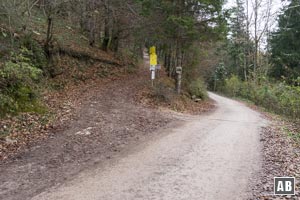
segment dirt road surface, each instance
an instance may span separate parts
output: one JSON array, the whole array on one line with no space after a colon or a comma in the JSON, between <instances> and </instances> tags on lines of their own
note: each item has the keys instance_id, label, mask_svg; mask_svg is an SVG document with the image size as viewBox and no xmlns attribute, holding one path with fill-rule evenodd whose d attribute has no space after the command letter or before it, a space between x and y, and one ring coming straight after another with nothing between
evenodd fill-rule
<instances>
[{"instance_id":1,"label":"dirt road surface","mask_svg":"<svg viewBox=\"0 0 300 200\"><path fill-rule=\"evenodd\" d=\"M261 168L261 146L259 137L261 128L266 122L261 118L260 114L248 108L244 104L210 93L211 98L215 100L218 108L213 113L196 117L182 116L184 122L172 128L160 130L160 136L137 146L121 157L110 161L107 165L84 171L78 174L74 179L40 194L32 199L37 200L133 200L137 199L142 200L186 200L249 199L251 178Z\"/></svg>"}]
</instances>

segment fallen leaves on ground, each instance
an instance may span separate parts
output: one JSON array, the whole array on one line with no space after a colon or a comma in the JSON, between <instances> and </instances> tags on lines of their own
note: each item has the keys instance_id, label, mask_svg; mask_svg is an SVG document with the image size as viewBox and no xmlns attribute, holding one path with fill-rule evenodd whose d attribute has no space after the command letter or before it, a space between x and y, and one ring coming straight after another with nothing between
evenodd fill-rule
<instances>
[{"instance_id":1,"label":"fallen leaves on ground","mask_svg":"<svg viewBox=\"0 0 300 200\"><path fill-rule=\"evenodd\" d=\"M289 122L276 118L268 116L268 119L271 120L271 124L267 127L263 128L261 136L261 139L263 147L262 152L263 156L262 165L262 170L258 176L259 177L255 180L256 184L253 189L254 199L268 200L271 199L300 199L300 153L299 142L292 136L300 133L298 128L297 130L297 125L295 123ZM274 177L296 177L296 195L294 196L289 195L285 196L274 196Z\"/></svg>"}]
</instances>

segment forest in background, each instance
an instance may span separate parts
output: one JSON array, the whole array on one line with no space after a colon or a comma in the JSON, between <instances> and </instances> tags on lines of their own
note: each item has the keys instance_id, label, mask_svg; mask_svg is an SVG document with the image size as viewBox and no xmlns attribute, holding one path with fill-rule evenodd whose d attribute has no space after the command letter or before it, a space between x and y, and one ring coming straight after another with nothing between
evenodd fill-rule
<instances>
[{"instance_id":1,"label":"forest in background","mask_svg":"<svg viewBox=\"0 0 300 200\"><path fill-rule=\"evenodd\" d=\"M0 7L0 40L1 44L0 87L0 114L3 115L29 111L44 112L39 100L39 96L45 85L49 85L58 76L67 72L61 69L60 63L63 57L67 55L80 60L99 60L105 63L113 63L121 66L136 65L143 55L143 50L153 45L157 46L160 63L163 63L169 77L175 78L175 67L183 66L184 75L183 86L187 88L191 85L195 88L201 88L201 91L195 91L201 96L206 94L204 83L200 80L202 72L198 67L202 48L201 43L208 45L212 42L226 37L224 32L226 25L224 16L222 12L222 1L190 1L178 0L174 1L162 0L157 1L151 0L129 0L125 1L115 0L90 0L86 1L80 0L17 0L13 1L7 0L1 0ZM108 52L104 57L109 54L114 56L103 60L101 52Z\"/></svg>"},{"instance_id":2,"label":"forest in background","mask_svg":"<svg viewBox=\"0 0 300 200\"><path fill-rule=\"evenodd\" d=\"M177 66L183 66L183 89L193 96L203 98L207 96L205 86L214 91L218 91L231 96L244 98L275 112L294 118L299 118L300 114L300 45L298 40L300 32L300 9L298 1L293 0L286 6L278 17L278 28L272 31L267 19L271 17L271 1L255 0L248 2L237 0L234 8L224 9L224 2L220 0L88 0L0 0L0 116L22 112L45 112L45 108L40 101L41 96L45 87L62 88L61 82L52 84L55 79L71 69L63 70L65 55L85 62L80 64L76 63L79 67L93 61L100 61L108 65L113 64L123 68L129 65L135 66L142 57L144 47L148 48L153 45L157 47L159 61L163 64L168 76L176 80L176 74L175 70ZM253 12L251 16L247 14L249 9L246 5L251 5ZM263 38L267 38L266 48L262 48ZM106 67L106 73L110 72L111 68ZM76 78L81 80L80 75L76 74ZM259 15L262 10L265 15Z\"/></svg>"},{"instance_id":3,"label":"forest in background","mask_svg":"<svg viewBox=\"0 0 300 200\"><path fill-rule=\"evenodd\" d=\"M236 7L229 10L230 16L228 19L228 38L223 44L218 53L222 60L216 68L214 73L210 80L210 88L233 97L240 97L251 101L258 105L278 114L287 116L293 119L299 120L300 114L300 45L299 41L300 33L300 22L299 18L300 14L300 8L299 1L291 0L278 12L272 13L272 9L274 5L272 1L256 0L252 1L246 0L236 0Z\"/></svg>"}]
</instances>

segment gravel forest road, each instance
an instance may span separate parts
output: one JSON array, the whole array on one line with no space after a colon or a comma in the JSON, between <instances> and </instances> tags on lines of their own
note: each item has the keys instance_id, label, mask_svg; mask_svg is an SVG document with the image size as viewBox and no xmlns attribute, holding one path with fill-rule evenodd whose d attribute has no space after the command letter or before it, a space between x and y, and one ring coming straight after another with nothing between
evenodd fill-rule
<instances>
[{"instance_id":1,"label":"gravel forest road","mask_svg":"<svg viewBox=\"0 0 300 200\"><path fill-rule=\"evenodd\" d=\"M144 200L162 200L190 200L249 199L251 179L261 167L260 129L266 122L258 113L250 109L241 103L210 93L210 97L216 101L217 108L213 113L196 117L186 117L181 125L161 131L160 136L140 145L130 152L104 166L82 172L72 180L67 182L56 188L51 189L33 198L35 200L133 200L137 199Z\"/></svg>"}]
</instances>

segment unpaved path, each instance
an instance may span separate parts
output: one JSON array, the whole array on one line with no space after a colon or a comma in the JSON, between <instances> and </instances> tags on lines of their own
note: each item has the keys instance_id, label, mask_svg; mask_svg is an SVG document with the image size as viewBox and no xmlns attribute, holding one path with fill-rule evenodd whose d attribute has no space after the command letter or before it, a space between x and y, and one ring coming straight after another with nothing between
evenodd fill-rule
<instances>
[{"instance_id":1,"label":"unpaved path","mask_svg":"<svg viewBox=\"0 0 300 200\"><path fill-rule=\"evenodd\" d=\"M137 103L135 99L136 94L144 84L151 84L144 80L148 80L149 72L142 69L136 74L128 75L106 83L95 83L87 85L81 95L78 99L79 103L74 114L74 118L61 122L62 125L56 128L49 134L49 138L38 142L25 149L15 156L0 163L0 200L27 200L51 187L58 185L72 178L81 171L101 165L105 163L126 150L126 149L136 145L146 139L155 136L155 131L173 121L172 117L157 110L143 106Z\"/></svg>"},{"instance_id":2,"label":"unpaved path","mask_svg":"<svg viewBox=\"0 0 300 200\"><path fill-rule=\"evenodd\" d=\"M254 174L260 169L261 163L260 149L261 149L259 137L261 128L265 123L258 113L237 102L214 94L209 94L217 103L218 108L214 113L198 117L186 117L183 124L174 128L166 129L160 132L160 137L138 146L126 155L109 163L104 167L100 166L93 169L84 171L69 181L59 187L55 187L33 198L35 200L120 200L132 200L136 199L145 200L149 199L180 200L204 200L247 199L250 190L249 185Z\"/></svg>"}]
</instances>

